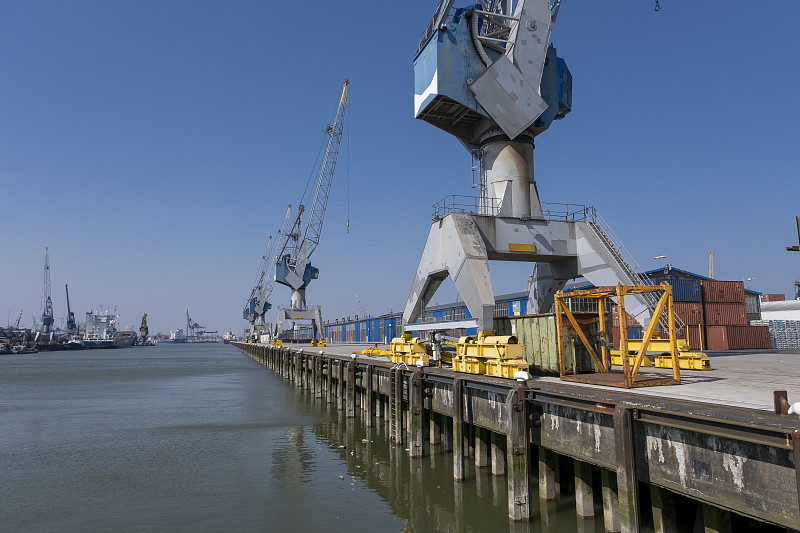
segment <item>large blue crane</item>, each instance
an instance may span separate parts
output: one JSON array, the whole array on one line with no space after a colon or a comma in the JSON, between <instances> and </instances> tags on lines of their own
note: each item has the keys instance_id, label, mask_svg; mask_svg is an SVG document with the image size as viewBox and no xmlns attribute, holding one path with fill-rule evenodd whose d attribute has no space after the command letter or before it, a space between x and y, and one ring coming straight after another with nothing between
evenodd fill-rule
<instances>
[{"instance_id":1,"label":"large blue crane","mask_svg":"<svg viewBox=\"0 0 800 533\"><path fill-rule=\"evenodd\" d=\"M451 276L479 331L491 331L495 304L488 261L513 261L534 263L528 302L528 313L550 312L556 294L570 280L582 276L595 286L644 284L637 266L592 207L540 202L534 173L534 139L572 110L572 76L563 59L558 56L550 40L562 0L492 0L455 9L453 0L439 0L435 14L421 35L414 61L414 116L454 136L475 158L480 176L480 197L473 198L449 196L435 206L434 218L407 301L403 317L408 330L424 331L428 325L415 323L443 281ZM628 302L628 310L647 325L655 307L655 301L639 294Z\"/></svg>"}]
</instances>

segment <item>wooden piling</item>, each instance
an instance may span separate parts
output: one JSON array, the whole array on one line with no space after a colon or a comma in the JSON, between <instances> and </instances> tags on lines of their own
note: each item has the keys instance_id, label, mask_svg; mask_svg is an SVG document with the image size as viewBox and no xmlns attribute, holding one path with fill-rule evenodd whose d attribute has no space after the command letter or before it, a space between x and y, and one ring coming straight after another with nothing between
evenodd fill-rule
<instances>
[{"instance_id":1,"label":"wooden piling","mask_svg":"<svg viewBox=\"0 0 800 533\"><path fill-rule=\"evenodd\" d=\"M604 517L604 524L606 532L615 533L620 532L620 525L619 508L617 488L617 475L604 468L601 471L602 494Z\"/></svg>"},{"instance_id":2,"label":"wooden piling","mask_svg":"<svg viewBox=\"0 0 800 533\"><path fill-rule=\"evenodd\" d=\"M417 369L412 375L410 380L409 395L410 426L411 424L409 453L411 458L421 458L424 454L424 411L423 407L424 379L424 374L422 369Z\"/></svg>"},{"instance_id":3,"label":"wooden piling","mask_svg":"<svg viewBox=\"0 0 800 533\"><path fill-rule=\"evenodd\" d=\"M635 460L635 453L633 437L633 412L631 408L617 405L614 412L614 432L616 448L617 470L617 488L619 503L620 526L622 533L638 533L640 529L640 523L638 505L639 499Z\"/></svg>"},{"instance_id":4,"label":"wooden piling","mask_svg":"<svg viewBox=\"0 0 800 533\"><path fill-rule=\"evenodd\" d=\"M455 481L463 481L465 477L464 442L463 421L463 380L457 377L453 382L453 412L452 435L452 443L454 470L454 477Z\"/></svg>"},{"instance_id":5,"label":"wooden piling","mask_svg":"<svg viewBox=\"0 0 800 533\"><path fill-rule=\"evenodd\" d=\"M524 388L517 387L509 393L506 401L508 414L507 443L509 518L514 521L530 520L531 513L530 470L528 430L527 426L528 414L527 403L524 397Z\"/></svg>"},{"instance_id":6,"label":"wooden piling","mask_svg":"<svg viewBox=\"0 0 800 533\"><path fill-rule=\"evenodd\" d=\"M575 488L576 510L578 517L583 518L594 518L593 488L592 485L592 468L590 464L579 460L574 460L574 478Z\"/></svg>"},{"instance_id":7,"label":"wooden piling","mask_svg":"<svg viewBox=\"0 0 800 533\"><path fill-rule=\"evenodd\" d=\"M650 485L650 490L652 505L652 511L655 533L677 533L677 527L676 512L673 494L669 491L654 485Z\"/></svg>"}]
</instances>

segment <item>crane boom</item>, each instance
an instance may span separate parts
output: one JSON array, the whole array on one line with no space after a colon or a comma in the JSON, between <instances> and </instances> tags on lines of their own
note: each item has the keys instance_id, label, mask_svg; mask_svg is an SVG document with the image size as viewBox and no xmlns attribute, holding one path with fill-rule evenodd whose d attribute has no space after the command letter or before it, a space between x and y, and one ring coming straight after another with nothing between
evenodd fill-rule
<instances>
[{"instance_id":1,"label":"crane boom","mask_svg":"<svg viewBox=\"0 0 800 533\"><path fill-rule=\"evenodd\" d=\"M296 291L304 286L317 275L308 276L307 271L310 266L308 262L320 241L321 234L343 132L348 95L349 79L345 79L338 104L334 122L326 128L326 133L329 137L314 197L305 230L300 241L300 230L302 226L302 215L304 211L304 205L300 205L290 236L294 241L294 253L285 254L281 252L281 258L287 257L284 262L286 269L276 281L289 286ZM292 244L288 241L283 250L288 252Z\"/></svg>"},{"instance_id":2,"label":"crane boom","mask_svg":"<svg viewBox=\"0 0 800 533\"><path fill-rule=\"evenodd\" d=\"M71 333L75 333L77 329L74 312L71 311L70 303L69 298L68 284L65 284L66 296L67 309L68 313L67 318L67 331Z\"/></svg>"},{"instance_id":3,"label":"crane boom","mask_svg":"<svg viewBox=\"0 0 800 533\"><path fill-rule=\"evenodd\" d=\"M311 265L309 259L319 244L326 210L343 133L348 97L349 79L344 79L333 123L327 126L325 133L328 137L325 153L304 232L302 231L304 204L299 205L294 221L278 256L275 273L275 281L291 288L293 292L289 309L278 309L278 330L282 329L283 323L287 320L311 320L313 332L312 346L316 343L322 323L321 311L319 307L310 310L306 304L305 290L309 282L318 277L320 271Z\"/></svg>"}]
</instances>

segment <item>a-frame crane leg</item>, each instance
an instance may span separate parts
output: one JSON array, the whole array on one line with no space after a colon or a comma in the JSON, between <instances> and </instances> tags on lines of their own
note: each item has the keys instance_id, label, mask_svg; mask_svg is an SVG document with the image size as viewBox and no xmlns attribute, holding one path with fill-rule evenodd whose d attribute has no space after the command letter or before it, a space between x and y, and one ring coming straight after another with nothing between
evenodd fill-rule
<instances>
[{"instance_id":1,"label":"a-frame crane leg","mask_svg":"<svg viewBox=\"0 0 800 533\"><path fill-rule=\"evenodd\" d=\"M422 312L441 284L448 276L452 277L458 291L470 311L477 320L479 331L492 330L494 307L494 298L488 264L487 250L476 224L470 216L453 214L433 224L426 243L404 312L403 320L407 323L413 323L421 316Z\"/></svg>"}]
</instances>

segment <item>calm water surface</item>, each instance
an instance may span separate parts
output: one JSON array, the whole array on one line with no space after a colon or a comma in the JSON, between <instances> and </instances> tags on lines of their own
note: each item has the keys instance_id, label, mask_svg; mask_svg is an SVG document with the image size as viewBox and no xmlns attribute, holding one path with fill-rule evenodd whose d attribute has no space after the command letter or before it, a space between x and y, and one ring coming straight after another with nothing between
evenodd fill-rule
<instances>
[{"instance_id":1,"label":"calm water surface","mask_svg":"<svg viewBox=\"0 0 800 533\"><path fill-rule=\"evenodd\" d=\"M542 531L602 531L602 520L580 521L574 515L574 500L567 495L556 504L537 506L537 518L528 524L508 524L506 478L493 478L485 469L471 470L465 483L453 484L451 456L442 453L411 462L403 449L389 447L385 427L364 428L360 421L345 421L336 409L261 367L229 345L195 345L185 344L110 350L46 353L0 357L0 531Z\"/></svg>"}]
</instances>

